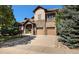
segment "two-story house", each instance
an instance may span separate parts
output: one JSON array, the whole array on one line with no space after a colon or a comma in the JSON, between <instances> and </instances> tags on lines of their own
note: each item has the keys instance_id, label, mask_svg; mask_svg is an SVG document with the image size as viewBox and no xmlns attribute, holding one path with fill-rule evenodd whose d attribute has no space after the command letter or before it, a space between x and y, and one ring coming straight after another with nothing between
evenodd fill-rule
<instances>
[{"instance_id":1,"label":"two-story house","mask_svg":"<svg viewBox=\"0 0 79 59\"><path fill-rule=\"evenodd\" d=\"M40 6L38 6L34 9L33 13L34 11L34 16L30 19L27 18L27 20L26 18L23 24L24 28L24 33L25 35L27 31L26 30L26 29L29 30L30 33L34 35L56 35L56 19L55 19L57 11L59 10L57 9L46 9Z\"/></svg>"}]
</instances>

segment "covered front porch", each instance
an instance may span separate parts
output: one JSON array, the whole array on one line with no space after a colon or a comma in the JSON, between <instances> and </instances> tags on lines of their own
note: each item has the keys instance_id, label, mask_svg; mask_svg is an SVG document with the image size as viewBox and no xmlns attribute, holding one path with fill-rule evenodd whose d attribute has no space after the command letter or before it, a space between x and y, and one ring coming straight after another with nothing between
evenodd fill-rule
<instances>
[{"instance_id":1,"label":"covered front porch","mask_svg":"<svg viewBox=\"0 0 79 59\"><path fill-rule=\"evenodd\" d=\"M36 35L36 24L30 21L31 20L26 20L26 21L23 25L24 27L23 34Z\"/></svg>"}]
</instances>

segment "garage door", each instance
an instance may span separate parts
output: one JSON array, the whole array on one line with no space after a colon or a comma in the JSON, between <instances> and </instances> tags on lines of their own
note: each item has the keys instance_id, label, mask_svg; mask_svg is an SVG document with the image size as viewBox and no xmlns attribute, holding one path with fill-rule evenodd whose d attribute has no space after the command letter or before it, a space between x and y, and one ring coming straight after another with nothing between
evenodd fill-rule
<instances>
[{"instance_id":1,"label":"garage door","mask_svg":"<svg viewBox=\"0 0 79 59\"><path fill-rule=\"evenodd\" d=\"M56 29L52 27L53 28L48 27L50 28L47 28L47 35L56 35Z\"/></svg>"},{"instance_id":2,"label":"garage door","mask_svg":"<svg viewBox=\"0 0 79 59\"><path fill-rule=\"evenodd\" d=\"M44 35L44 33L43 29L37 29L37 35Z\"/></svg>"}]
</instances>

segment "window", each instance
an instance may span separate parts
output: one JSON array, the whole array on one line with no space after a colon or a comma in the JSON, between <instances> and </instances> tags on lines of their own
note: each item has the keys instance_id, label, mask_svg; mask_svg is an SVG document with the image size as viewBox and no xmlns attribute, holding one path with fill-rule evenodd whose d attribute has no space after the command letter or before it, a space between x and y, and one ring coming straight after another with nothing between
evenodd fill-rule
<instances>
[{"instance_id":1,"label":"window","mask_svg":"<svg viewBox=\"0 0 79 59\"><path fill-rule=\"evenodd\" d=\"M53 15L49 14L48 17L48 19L52 19L53 17Z\"/></svg>"},{"instance_id":2,"label":"window","mask_svg":"<svg viewBox=\"0 0 79 59\"><path fill-rule=\"evenodd\" d=\"M53 18L53 14L47 14L47 20L52 20Z\"/></svg>"}]
</instances>

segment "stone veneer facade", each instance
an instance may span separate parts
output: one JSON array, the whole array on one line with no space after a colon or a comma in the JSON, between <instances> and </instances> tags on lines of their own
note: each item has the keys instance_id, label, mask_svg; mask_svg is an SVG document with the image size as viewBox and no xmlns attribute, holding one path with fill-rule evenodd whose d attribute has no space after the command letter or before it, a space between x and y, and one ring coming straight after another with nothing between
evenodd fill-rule
<instances>
[{"instance_id":1,"label":"stone veneer facade","mask_svg":"<svg viewBox=\"0 0 79 59\"><path fill-rule=\"evenodd\" d=\"M57 10L55 9L49 10L42 8L44 7L39 6L33 11L34 13L34 17L32 19L28 19L31 21L26 21L26 22L24 26L25 29L27 27L25 26L28 22L31 22L32 28L31 29L31 33L34 35L56 35L56 20L55 22L56 19L55 18ZM34 26L34 24L35 24L35 25ZM25 32L25 31L24 30L24 32Z\"/></svg>"}]
</instances>

